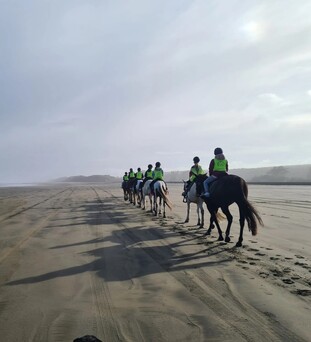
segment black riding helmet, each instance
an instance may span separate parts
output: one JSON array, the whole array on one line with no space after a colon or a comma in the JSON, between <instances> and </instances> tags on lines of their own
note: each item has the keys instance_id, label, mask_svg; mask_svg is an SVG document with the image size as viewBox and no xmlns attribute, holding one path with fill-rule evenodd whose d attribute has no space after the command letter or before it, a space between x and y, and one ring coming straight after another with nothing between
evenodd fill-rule
<instances>
[{"instance_id":1,"label":"black riding helmet","mask_svg":"<svg viewBox=\"0 0 311 342\"><path fill-rule=\"evenodd\" d=\"M161 165L161 163L160 162L156 162L155 166L158 167L162 166Z\"/></svg>"},{"instance_id":2,"label":"black riding helmet","mask_svg":"<svg viewBox=\"0 0 311 342\"><path fill-rule=\"evenodd\" d=\"M153 166L150 164L148 165L148 169L152 169Z\"/></svg>"},{"instance_id":3,"label":"black riding helmet","mask_svg":"<svg viewBox=\"0 0 311 342\"><path fill-rule=\"evenodd\" d=\"M134 169L130 168L130 172L133 172L133 170Z\"/></svg>"},{"instance_id":4,"label":"black riding helmet","mask_svg":"<svg viewBox=\"0 0 311 342\"><path fill-rule=\"evenodd\" d=\"M200 162L200 158L196 156L193 158L193 162L195 163L199 163Z\"/></svg>"},{"instance_id":5,"label":"black riding helmet","mask_svg":"<svg viewBox=\"0 0 311 342\"><path fill-rule=\"evenodd\" d=\"M138 167L137 171L141 171L141 169L142 168Z\"/></svg>"},{"instance_id":6,"label":"black riding helmet","mask_svg":"<svg viewBox=\"0 0 311 342\"><path fill-rule=\"evenodd\" d=\"M214 155L222 154L223 152L223 151L220 147L216 147L218 148L215 148L214 153Z\"/></svg>"}]
</instances>

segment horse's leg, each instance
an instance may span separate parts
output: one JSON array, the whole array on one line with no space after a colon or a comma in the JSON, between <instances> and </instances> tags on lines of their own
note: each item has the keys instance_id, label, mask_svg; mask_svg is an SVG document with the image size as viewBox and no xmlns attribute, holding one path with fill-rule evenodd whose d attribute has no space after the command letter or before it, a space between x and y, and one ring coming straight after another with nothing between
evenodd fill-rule
<instances>
[{"instance_id":1,"label":"horse's leg","mask_svg":"<svg viewBox=\"0 0 311 342\"><path fill-rule=\"evenodd\" d=\"M153 211L155 216L157 216L158 205L156 195L154 195L153 200Z\"/></svg>"},{"instance_id":2,"label":"horse's leg","mask_svg":"<svg viewBox=\"0 0 311 342\"><path fill-rule=\"evenodd\" d=\"M166 211L165 208L166 210L166 205L164 199L163 201L163 218L166 218Z\"/></svg>"},{"instance_id":3,"label":"horse's leg","mask_svg":"<svg viewBox=\"0 0 311 342\"><path fill-rule=\"evenodd\" d=\"M149 196L150 208L150 212L154 211L153 210L153 201L152 196L149 192Z\"/></svg>"},{"instance_id":4,"label":"horse's leg","mask_svg":"<svg viewBox=\"0 0 311 342\"><path fill-rule=\"evenodd\" d=\"M158 214L161 215L162 211L162 198L160 195L159 199Z\"/></svg>"},{"instance_id":5,"label":"horse's leg","mask_svg":"<svg viewBox=\"0 0 311 342\"><path fill-rule=\"evenodd\" d=\"M218 241L223 241L224 239L222 233L222 231L219 224L216 214L216 212L214 212L213 215L214 215L213 220L217 228L219 236L218 239Z\"/></svg>"},{"instance_id":6,"label":"horse's leg","mask_svg":"<svg viewBox=\"0 0 311 342\"><path fill-rule=\"evenodd\" d=\"M141 190L138 191L137 202L139 207L141 207L141 199L142 195L140 191Z\"/></svg>"},{"instance_id":7,"label":"horse's leg","mask_svg":"<svg viewBox=\"0 0 311 342\"><path fill-rule=\"evenodd\" d=\"M214 222L214 220L212 214L210 214L210 222L209 227L206 233L206 235L210 235L212 230L215 226L213 222Z\"/></svg>"},{"instance_id":8,"label":"horse's leg","mask_svg":"<svg viewBox=\"0 0 311 342\"><path fill-rule=\"evenodd\" d=\"M218 239L218 241L223 241L224 239L222 234L222 230L221 229L216 215L217 213L217 209L215 210L210 210L209 208L211 215L210 222L210 226L208 230L205 234L204 236L206 235L210 235L211 231L213 227L213 222L214 222L217 228L219 236Z\"/></svg>"},{"instance_id":9,"label":"horse's leg","mask_svg":"<svg viewBox=\"0 0 311 342\"><path fill-rule=\"evenodd\" d=\"M144 210L145 210L145 203L146 205L145 199L145 195L143 191L142 195L141 204L141 209Z\"/></svg>"},{"instance_id":10,"label":"horse's leg","mask_svg":"<svg viewBox=\"0 0 311 342\"><path fill-rule=\"evenodd\" d=\"M236 247L240 247L242 246L243 236L243 231L245 223L245 216L243 212L243 210L239 205L240 219L240 233L238 242L236 243Z\"/></svg>"},{"instance_id":11,"label":"horse's leg","mask_svg":"<svg viewBox=\"0 0 311 342\"><path fill-rule=\"evenodd\" d=\"M204 226L204 213L203 202L199 202L200 204L199 203L199 207L201 214L201 222L199 228L203 228Z\"/></svg>"},{"instance_id":12,"label":"horse's leg","mask_svg":"<svg viewBox=\"0 0 311 342\"><path fill-rule=\"evenodd\" d=\"M133 193L133 204L135 207L136 203L136 195L134 191Z\"/></svg>"},{"instance_id":13,"label":"horse's leg","mask_svg":"<svg viewBox=\"0 0 311 342\"><path fill-rule=\"evenodd\" d=\"M190 202L191 201L187 200L187 215L185 220L184 223L188 223L189 222L190 208Z\"/></svg>"},{"instance_id":14,"label":"horse's leg","mask_svg":"<svg viewBox=\"0 0 311 342\"><path fill-rule=\"evenodd\" d=\"M200 212L199 203L197 203L197 209L196 207L197 216L198 222L197 220L197 225L200 226L201 224L200 216Z\"/></svg>"},{"instance_id":15,"label":"horse's leg","mask_svg":"<svg viewBox=\"0 0 311 342\"><path fill-rule=\"evenodd\" d=\"M229 210L228 206L224 206L226 207L221 207L221 208L227 219L227 226L225 234L225 242L230 242L230 229L232 224L233 218Z\"/></svg>"}]
</instances>

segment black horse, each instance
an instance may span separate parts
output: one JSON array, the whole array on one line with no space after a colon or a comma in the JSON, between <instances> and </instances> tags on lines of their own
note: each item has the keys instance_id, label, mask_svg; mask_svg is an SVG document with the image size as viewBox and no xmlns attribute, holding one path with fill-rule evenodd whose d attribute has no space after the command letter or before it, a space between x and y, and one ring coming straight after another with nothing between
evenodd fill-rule
<instances>
[{"instance_id":1,"label":"black horse","mask_svg":"<svg viewBox=\"0 0 311 342\"><path fill-rule=\"evenodd\" d=\"M219 236L218 240L223 241L224 239L217 218L217 212L220 207L228 222L225 234L225 241L230 243L230 229L232 224L233 218L229 210L229 206L234 203L236 203L239 209L240 219L240 233L238 242L236 244L237 247L241 247L243 239L243 231L246 219L249 229L253 235L257 235L257 222L261 225L263 225L263 221L254 207L248 200L248 188L245 180L235 175L227 175L220 178L209 185L210 196L205 202L210 213L211 214L210 225L205 235L210 235L213 227L214 227L213 222L215 223L218 230Z\"/></svg>"},{"instance_id":2,"label":"black horse","mask_svg":"<svg viewBox=\"0 0 311 342\"><path fill-rule=\"evenodd\" d=\"M129 192L128 185L128 181L123 181L122 183L122 187L124 196L124 200L127 201L129 198Z\"/></svg>"}]
</instances>

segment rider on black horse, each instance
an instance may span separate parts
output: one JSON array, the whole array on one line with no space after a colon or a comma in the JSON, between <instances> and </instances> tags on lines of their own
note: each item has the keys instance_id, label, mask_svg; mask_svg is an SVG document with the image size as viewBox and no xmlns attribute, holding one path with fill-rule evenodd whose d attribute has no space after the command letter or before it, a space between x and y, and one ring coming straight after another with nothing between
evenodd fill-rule
<instances>
[{"instance_id":1,"label":"rider on black horse","mask_svg":"<svg viewBox=\"0 0 311 342\"><path fill-rule=\"evenodd\" d=\"M209 167L209 175L210 175L203 183L205 193L201 195L201 197L206 199L210 197L210 194L208 188L209 188L209 184L221 177L222 177L228 174L228 162L225 157L221 148L217 147L214 151L214 155L215 155L214 159L211 160Z\"/></svg>"},{"instance_id":2,"label":"rider on black horse","mask_svg":"<svg viewBox=\"0 0 311 342\"><path fill-rule=\"evenodd\" d=\"M126 171L123 177L122 188L124 189L129 179L128 174Z\"/></svg>"},{"instance_id":3,"label":"rider on black horse","mask_svg":"<svg viewBox=\"0 0 311 342\"><path fill-rule=\"evenodd\" d=\"M135 174L132 168L130 168L128 175L129 179L128 182L128 186L129 188L133 187L133 185L136 179Z\"/></svg>"}]
</instances>

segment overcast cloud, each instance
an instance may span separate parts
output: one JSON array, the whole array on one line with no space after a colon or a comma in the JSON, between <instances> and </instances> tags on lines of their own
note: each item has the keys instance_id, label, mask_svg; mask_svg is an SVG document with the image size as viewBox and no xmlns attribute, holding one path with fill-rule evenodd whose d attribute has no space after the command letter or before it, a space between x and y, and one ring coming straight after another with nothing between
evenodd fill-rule
<instances>
[{"instance_id":1,"label":"overcast cloud","mask_svg":"<svg viewBox=\"0 0 311 342\"><path fill-rule=\"evenodd\" d=\"M120 176L131 167L146 169L147 164L160 161L165 171L190 169L194 155L200 156L202 167L207 168L215 147L222 146L231 168L307 164L311 163L311 3L307 0L294 1L290 0L209 0L133 1L71 0L0 0L0 182L20 182L43 181L63 176L102 174Z\"/></svg>"}]
</instances>

